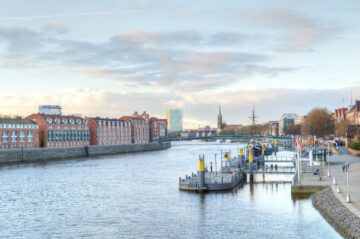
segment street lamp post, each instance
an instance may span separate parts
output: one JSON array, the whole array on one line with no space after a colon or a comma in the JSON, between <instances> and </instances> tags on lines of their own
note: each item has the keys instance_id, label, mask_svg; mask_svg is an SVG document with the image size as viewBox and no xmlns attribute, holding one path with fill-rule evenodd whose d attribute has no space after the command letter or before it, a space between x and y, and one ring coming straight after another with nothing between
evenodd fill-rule
<instances>
[{"instance_id":1,"label":"street lamp post","mask_svg":"<svg viewBox=\"0 0 360 239\"><path fill-rule=\"evenodd\" d=\"M330 177L330 144L328 141L328 177Z\"/></svg>"},{"instance_id":2,"label":"street lamp post","mask_svg":"<svg viewBox=\"0 0 360 239\"><path fill-rule=\"evenodd\" d=\"M347 189L346 202L350 203L351 201L350 195L349 192L349 164L347 164L347 171L346 169L347 175Z\"/></svg>"},{"instance_id":3,"label":"street lamp post","mask_svg":"<svg viewBox=\"0 0 360 239\"><path fill-rule=\"evenodd\" d=\"M217 154L215 154L215 170L217 176Z\"/></svg>"}]
</instances>

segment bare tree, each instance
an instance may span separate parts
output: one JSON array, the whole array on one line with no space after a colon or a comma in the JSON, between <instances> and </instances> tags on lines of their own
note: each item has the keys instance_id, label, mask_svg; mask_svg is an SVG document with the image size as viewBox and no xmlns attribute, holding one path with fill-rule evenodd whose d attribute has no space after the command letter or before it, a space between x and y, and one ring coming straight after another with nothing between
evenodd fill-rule
<instances>
[{"instance_id":1,"label":"bare tree","mask_svg":"<svg viewBox=\"0 0 360 239\"><path fill-rule=\"evenodd\" d=\"M350 126L350 121L346 119L342 119L342 120L336 123L335 124L335 135L338 137L345 137L347 132L348 126L349 124Z\"/></svg>"},{"instance_id":2,"label":"bare tree","mask_svg":"<svg viewBox=\"0 0 360 239\"><path fill-rule=\"evenodd\" d=\"M334 133L334 122L329 111L325 108L315 108L308 113L306 118L302 129L303 131L303 135L315 135L318 137L323 137Z\"/></svg>"}]
</instances>

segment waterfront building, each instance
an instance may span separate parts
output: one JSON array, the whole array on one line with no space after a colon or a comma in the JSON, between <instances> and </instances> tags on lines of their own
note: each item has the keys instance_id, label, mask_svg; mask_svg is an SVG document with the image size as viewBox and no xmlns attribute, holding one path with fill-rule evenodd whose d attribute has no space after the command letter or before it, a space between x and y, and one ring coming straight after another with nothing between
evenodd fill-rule
<instances>
[{"instance_id":1,"label":"waterfront building","mask_svg":"<svg viewBox=\"0 0 360 239\"><path fill-rule=\"evenodd\" d=\"M33 121L26 119L17 118L13 119L9 118L0 118L0 150L9 149L35 148L39 147L39 126Z\"/></svg>"},{"instance_id":2,"label":"waterfront building","mask_svg":"<svg viewBox=\"0 0 360 239\"><path fill-rule=\"evenodd\" d=\"M150 139L149 122L145 119L140 116L124 116L119 119L126 122L129 122L131 126L131 135L132 143L136 144L140 144L149 143Z\"/></svg>"},{"instance_id":3,"label":"waterfront building","mask_svg":"<svg viewBox=\"0 0 360 239\"><path fill-rule=\"evenodd\" d=\"M346 119L348 119L349 120L351 124L355 125L359 125L360 123L360 101L358 100L357 99L355 103L346 113Z\"/></svg>"},{"instance_id":4,"label":"waterfront building","mask_svg":"<svg viewBox=\"0 0 360 239\"><path fill-rule=\"evenodd\" d=\"M183 118L182 111L178 109L168 109L166 113L166 118L168 125L168 132L181 132L183 129Z\"/></svg>"},{"instance_id":5,"label":"waterfront building","mask_svg":"<svg viewBox=\"0 0 360 239\"><path fill-rule=\"evenodd\" d=\"M336 109L335 108L335 112L333 116L334 116L334 120L337 122L341 122L339 121L347 119L347 114L348 108L344 107Z\"/></svg>"},{"instance_id":6,"label":"waterfront building","mask_svg":"<svg viewBox=\"0 0 360 239\"><path fill-rule=\"evenodd\" d=\"M159 119L155 117L151 117L149 121L150 131L150 141L156 141L158 140L167 138L167 120L165 119Z\"/></svg>"},{"instance_id":7,"label":"waterfront building","mask_svg":"<svg viewBox=\"0 0 360 239\"><path fill-rule=\"evenodd\" d=\"M39 126L39 139L41 147L58 147L85 146L90 144L90 131L88 121L84 118L76 116L70 115L66 116L62 115L36 114L32 114L26 118L36 122Z\"/></svg>"},{"instance_id":8,"label":"waterfront building","mask_svg":"<svg viewBox=\"0 0 360 239\"><path fill-rule=\"evenodd\" d=\"M279 121L279 135L285 135L289 133L288 130L295 125L295 119L299 117L295 114L287 113L282 115Z\"/></svg>"},{"instance_id":9,"label":"waterfront building","mask_svg":"<svg viewBox=\"0 0 360 239\"><path fill-rule=\"evenodd\" d=\"M88 120L90 129L90 145L112 145L127 144L131 144L132 140L131 133L131 126L130 122L125 121L117 119L113 119L96 117L97 118L85 118Z\"/></svg>"},{"instance_id":10,"label":"waterfront building","mask_svg":"<svg viewBox=\"0 0 360 239\"><path fill-rule=\"evenodd\" d=\"M52 115L62 115L62 110L61 106L57 105L40 105L39 108L39 114Z\"/></svg>"}]
</instances>

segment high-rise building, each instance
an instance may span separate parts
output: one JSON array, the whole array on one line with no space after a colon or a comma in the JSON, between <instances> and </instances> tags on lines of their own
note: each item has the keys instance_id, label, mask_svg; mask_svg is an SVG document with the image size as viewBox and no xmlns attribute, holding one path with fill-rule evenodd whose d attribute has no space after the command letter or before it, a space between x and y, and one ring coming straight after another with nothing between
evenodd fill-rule
<instances>
[{"instance_id":1,"label":"high-rise building","mask_svg":"<svg viewBox=\"0 0 360 239\"><path fill-rule=\"evenodd\" d=\"M166 113L166 117L168 125L168 131L171 132L181 132L183 129L183 121L182 116L183 118L182 111L178 109L168 109Z\"/></svg>"}]
</instances>

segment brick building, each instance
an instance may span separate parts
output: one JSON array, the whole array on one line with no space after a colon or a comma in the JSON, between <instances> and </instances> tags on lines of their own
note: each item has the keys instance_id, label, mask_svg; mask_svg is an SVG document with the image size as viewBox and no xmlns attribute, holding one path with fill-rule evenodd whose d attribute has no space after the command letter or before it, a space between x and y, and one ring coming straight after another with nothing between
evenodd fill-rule
<instances>
[{"instance_id":1,"label":"brick building","mask_svg":"<svg viewBox=\"0 0 360 239\"><path fill-rule=\"evenodd\" d=\"M41 147L58 147L81 146L85 146L90 144L90 132L88 124L88 121L84 118L77 116L51 115L47 114L32 114L26 118L36 122L39 126L39 139Z\"/></svg>"},{"instance_id":2,"label":"brick building","mask_svg":"<svg viewBox=\"0 0 360 239\"><path fill-rule=\"evenodd\" d=\"M129 122L131 126L131 131L132 143L136 144L140 144L149 143L150 139L149 122L148 120L140 116L124 116L119 119L128 122ZM135 115L137 114L135 111Z\"/></svg>"},{"instance_id":3,"label":"brick building","mask_svg":"<svg viewBox=\"0 0 360 239\"><path fill-rule=\"evenodd\" d=\"M355 103L346 113L346 119L348 119L349 120L351 124L355 125L359 125L360 123L360 101L358 100L357 99Z\"/></svg>"},{"instance_id":4,"label":"brick building","mask_svg":"<svg viewBox=\"0 0 360 239\"><path fill-rule=\"evenodd\" d=\"M106 145L127 144L132 144L131 129L131 123L127 121L117 119L113 119L96 117L97 118L87 118L89 123L91 139L90 144L93 145Z\"/></svg>"},{"instance_id":5,"label":"brick building","mask_svg":"<svg viewBox=\"0 0 360 239\"><path fill-rule=\"evenodd\" d=\"M347 114L348 108L343 108L345 107L341 108L335 109L335 112L333 116L334 116L334 120L337 122L341 122L339 121L347 119Z\"/></svg>"},{"instance_id":6,"label":"brick building","mask_svg":"<svg viewBox=\"0 0 360 239\"><path fill-rule=\"evenodd\" d=\"M34 122L30 120L24 119L0 119L0 150L9 149L35 148L39 147L39 126Z\"/></svg>"},{"instance_id":7,"label":"brick building","mask_svg":"<svg viewBox=\"0 0 360 239\"><path fill-rule=\"evenodd\" d=\"M162 139L167 138L167 120L165 119L159 119L155 117L151 117L149 120L150 134L150 141L156 141Z\"/></svg>"}]
</instances>

